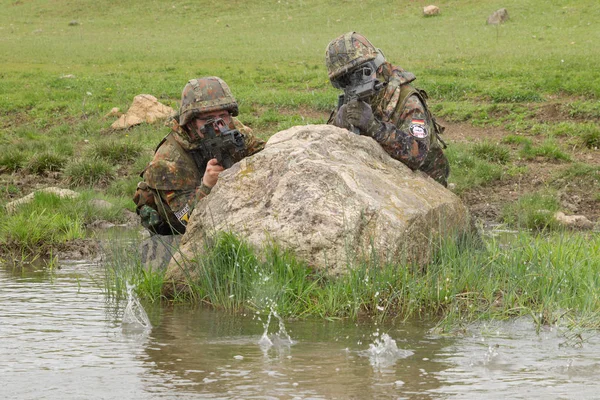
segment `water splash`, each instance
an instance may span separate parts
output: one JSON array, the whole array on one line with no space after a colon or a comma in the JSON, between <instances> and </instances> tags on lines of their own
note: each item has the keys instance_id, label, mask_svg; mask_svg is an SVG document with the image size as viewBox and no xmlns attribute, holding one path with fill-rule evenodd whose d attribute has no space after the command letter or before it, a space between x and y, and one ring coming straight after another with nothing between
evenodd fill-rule
<instances>
[{"instance_id":1,"label":"water splash","mask_svg":"<svg viewBox=\"0 0 600 400\"><path fill-rule=\"evenodd\" d=\"M372 366L376 368L382 368L389 367L395 364L398 359L405 358L413 354L413 352L408 350L398 349L396 342L388 334L384 333L380 338L376 338L373 343L369 345L369 349L364 352L364 355L368 356Z\"/></svg>"},{"instance_id":2,"label":"water splash","mask_svg":"<svg viewBox=\"0 0 600 400\"><path fill-rule=\"evenodd\" d=\"M147 332L151 330L152 326L146 313L138 298L134 292L135 285L127 283L126 285L127 289L127 304L123 313L122 326L123 332L141 332L139 331Z\"/></svg>"},{"instance_id":3,"label":"water splash","mask_svg":"<svg viewBox=\"0 0 600 400\"><path fill-rule=\"evenodd\" d=\"M278 349L284 348L288 348L295 343L291 338L287 332L282 318L278 315L276 311L271 307L266 323L264 325L264 331L262 336L258 343L264 350L274 347ZM276 318L278 322L278 327L279 329L276 333L269 335L269 329L272 317Z\"/></svg>"}]
</instances>

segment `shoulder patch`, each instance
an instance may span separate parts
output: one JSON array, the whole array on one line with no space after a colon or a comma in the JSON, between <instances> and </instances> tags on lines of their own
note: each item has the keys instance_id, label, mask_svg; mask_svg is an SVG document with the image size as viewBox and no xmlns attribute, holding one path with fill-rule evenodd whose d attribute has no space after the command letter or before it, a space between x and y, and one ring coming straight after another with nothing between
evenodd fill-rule
<instances>
[{"instance_id":1,"label":"shoulder patch","mask_svg":"<svg viewBox=\"0 0 600 400\"><path fill-rule=\"evenodd\" d=\"M424 119L412 119L410 124L409 127L409 131L412 136L419 138L426 138L429 134L426 124Z\"/></svg>"}]
</instances>

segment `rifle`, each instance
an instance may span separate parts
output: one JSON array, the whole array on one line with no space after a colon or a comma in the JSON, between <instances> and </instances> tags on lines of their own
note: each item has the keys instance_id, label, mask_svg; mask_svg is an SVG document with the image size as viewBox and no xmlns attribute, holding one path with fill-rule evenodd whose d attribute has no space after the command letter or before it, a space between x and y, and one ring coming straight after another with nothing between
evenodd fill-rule
<instances>
[{"instance_id":1,"label":"rifle","mask_svg":"<svg viewBox=\"0 0 600 400\"><path fill-rule=\"evenodd\" d=\"M201 142L201 146L200 151L202 156L206 161L216 157L218 163L226 169L230 168L234 163L234 157L239 153L243 151L245 146L243 135L236 129L229 129L227 125L221 118L216 120L209 121L200 129L204 136ZM215 125L219 128L220 135L216 136Z\"/></svg>"},{"instance_id":2,"label":"rifle","mask_svg":"<svg viewBox=\"0 0 600 400\"><path fill-rule=\"evenodd\" d=\"M339 95L338 100L338 109L343 105L355 100L365 101L387 85L387 82L380 82L376 77L376 69L369 65L360 68L348 74L348 82L344 87L344 93ZM351 125L351 131L356 134L360 134L360 131L355 127Z\"/></svg>"}]
</instances>

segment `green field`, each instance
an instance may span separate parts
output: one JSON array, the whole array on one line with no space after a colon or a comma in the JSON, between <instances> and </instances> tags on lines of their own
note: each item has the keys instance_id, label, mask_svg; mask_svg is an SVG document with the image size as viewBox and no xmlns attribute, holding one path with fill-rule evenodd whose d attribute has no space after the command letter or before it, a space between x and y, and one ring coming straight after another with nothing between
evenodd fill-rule
<instances>
[{"instance_id":1,"label":"green field","mask_svg":"<svg viewBox=\"0 0 600 400\"><path fill-rule=\"evenodd\" d=\"M12 1L0 11L0 48L3 142L13 142L20 136L13 124L26 125L33 136L54 129L64 122L75 128L75 132L93 134L109 125L109 121L100 121L89 130L71 120L84 114L93 119L103 115L115 106L126 109L136 94L149 93L175 107L182 88L193 77L218 75L229 83L241 105L242 122L270 131L301 122L293 117L298 106L328 111L335 103L336 92L328 83L324 65L324 49L331 39L349 30L362 32L394 62L415 73L420 86L428 90L434 101L454 106L455 102L519 103L544 101L552 96L570 96L589 105L589 113L600 113L596 103L600 90L600 78L595 67L600 61L600 30L593 28L600 15L600 4L592 0L554 1L445 1L439 4L443 14L432 18L422 17L423 2L359 1L228 1L217 5L207 1L177 3L158 1L127 1L118 5L108 1ZM509 9L510 21L502 26L485 25L486 17L501 6ZM289 107L291 116L278 121L276 128L263 113ZM74 74L72 79L60 77Z\"/></svg>"},{"instance_id":2,"label":"green field","mask_svg":"<svg viewBox=\"0 0 600 400\"><path fill-rule=\"evenodd\" d=\"M330 40L352 29L365 35L384 52L388 60L418 75L416 85L428 91L435 114L452 123L464 123L483 129L501 127L509 133L500 142L458 143L447 149L452 168L451 180L459 194L517 176L527 176L527 165L514 165L515 161L541 160L567 166L549 181L546 190L505 208L504 222L534 230L552 228L552 223L539 214L540 204L553 211L559 206L557 195L567 181L596 192L595 202L600 205L600 164L574 159L577 153L589 154L591 160L597 159L600 142L600 28L600 3L596 0L569 0L443 1L436 4L443 10L440 16L423 17L424 1L317 1L313 0L225 1L126 1L8 0L0 6L0 207L43 186L67 186L83 193L80 199L61 203L51 196L38 196L35 202L12 215L0 208L0 245L24 252L49 252L55 244L86 236L85 226L99 216L86 203L93 197L110 200L116 207L103 213L102 219L119 222L118 207L133 209L132 195L140 172L151 157L154 147L169 130L160 124L140 126L116 133L109 128L115 118L105 116L114 106L126 111L135 95L149 93L176 109L183 86L190 78L218 75L229 84L240 105L240 119L265 140L276 132L294 125L325 122L337 99L337 92L328 82L323 53ZM520 271L502 283L496 274L488 280L471 264L466 272L457 270L465 261L463 252L451 258L455 263L438 263L434 269L471 278L445 290L443 299L431 273L416 287L392 270L386 279L396 279L400 288L414 288L420 306L404 309L400 291L392 290L387 294L396 298L394 313L405 316L422 313L433 317L455 308L459 314L494 307L496 299L506 295L488 285L508 285L514 302L502 303L502 315L555 312L565 309L593 313L598 299L589 297L599 287L591 272L599 268L597 257L585 264L582 286L563 288L585 294L569 298L549 296L539 284L529 297L517 283L533 275L517 269L521 259L509 260L499 244L486 253L464 253L487 267ZM534 275L553 280L569 272L583 240L596 251L598 238L574 233L572 241L560 242L566 256L551 262L558 272L543 275L552 253L540 237L519 238L515 245L523 259L545 258ZM376 306L371 292L359 294L345 314L334 313L336 301L348 301L343 292L354 283L346 282L306 296L322 302L307 311L293 309L287 315L355 316ZM487 16L501 7L507 8L511 20L500 26L486 25ZM545 120L543 111L550 105L562 119ZM526 255L530 246L537 255ZM157 291L147 290L151 298Z\"/></svg>"}]
</instances>

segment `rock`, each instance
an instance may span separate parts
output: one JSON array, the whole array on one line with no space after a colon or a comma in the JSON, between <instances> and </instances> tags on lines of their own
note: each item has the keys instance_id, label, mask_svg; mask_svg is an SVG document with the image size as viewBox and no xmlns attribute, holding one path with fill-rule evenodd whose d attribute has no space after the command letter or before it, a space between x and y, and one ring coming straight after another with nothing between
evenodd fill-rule
<instances>
[{"instance_id":1,"label":"rock","mask_svg":"<svg viewBox=\"0 0 600 400\"><path fill-rule=\"evenodd\" d=\"M109 112L104 116L107 117L119 117L122 115L123 115L118 107L113 107L110 112Z\"/></svg>"},{"instance_id":2,"label":"rock","mask_svg":"<svg viewBox=\"0 0 600 400\"><path fill-rule=\"evenodd\" d=\"M159 102L154 96L147 94L140 94L134 98L133 102L126 114L120 116L120 118L111 125L111 128L116 129L126 129L145 122L148 123L153 123L158 120L165 119L174 113L173 109Z\"/></svg>"},{"instance_id":3,"label":"rock","mask_svg":"<svg viewBox=\"0 0 600 400\"><path fill-rule=\"evenodd\" d=\"M440 8L434 5L429 5L425 7L424 6L423 13L426 16L433 16L441 14L440 13Z\"/></svg>"},{"instance_id":4,"label":"rock","mask_svg":"<svg viewBox=\"0 0 600 400\"><path fill-rule=\"evenodd\" d=\"M79 196L79 193L73 191L68 189L64 189L56 187L47 187L31 193L19 199L13 201L5 205L6 210L10 213L15 212L17 208L25 204L31 203L34 199L35 193L42 192L47 193L51 193L61 198L75 198Z\"/></svg>"},{"instance_id":5,"label":"rock","mask_svg":"<svg viewBox=\"0 0 600 400\"><path fill-rule=\"evenodd\" d=\"M241 161L222 173L211 194L197 204L181 243L181 248L169 265L166 278L182 284L178 289L185 290L184 280L188 273L193 277L193 271L186 271L180 266L218 231L232 232L258 249L274 241L282 248L289 249L316 269L324 269L333 274L344 273L354 262L377 255L384 261L403 262L407 260L422 264L428 262L432 249L431 240L454 231L467 231L469 224L469 214L457 196L421 172L414 172L385 153L379 144L369 137L350 134L347 130L327 125L309 125L294 127L276 134L270 138L264 150Z\"/></svg>"},{"instance_id":6,"label":"rock","mask_svg":"<svg viewBox=\"0 0 600 400\"><path fill-rule=\"evenodd\" d=\"M168 236L154 235L142 241L140 245L140 252L142 263L147 270L153 271L165 269L171 260L174 254L177 253L181 237L176 235Z\"/></svg>"},{"instance_id":7,"label":"rock","mask_svg":"<svg viewBox=\"0 0 600 400\"><path fill-rule=\"evenodd\" d=\"M114 223L108 221L102 220L96 220L86 225L87 228L91 229L106 230L112 228L116 226Z\"/></svg>"},{"instance_id":8,"label":"rock","mask_svg":"<svg viewBox=\"0 0 600 400\"><path fill-rule=\"evenodd\" d=\"M125 225L129 227L134 227L139 225L140 223L140 219L138 215L134 212L130 211L126 209L122 209L122 214L125 220Z\"/></svg>"},{"instance_id":9,"label":"rock","mask_svg":"<svg viewBox=\"0 0 600 400\"><path fill-rule=\"evenodd\" d=\"M507 11L506 8L501 8L490 15L487 20L487 24L501 24L505 22L509 19L509 16Z\"/></svg>"},{"instance_id":10,"label":"rock","mask_svg":"<svg viewBox=\"0 0 600 400\"><path fill-rule=\"evenodd\" d=\"M561 224L569 228L587 230L593 229L594 225L588 218L582 215L577 215L567 216L562 212L558 212L554 214L555 219Z\"/></svg>"}]
</instances>

